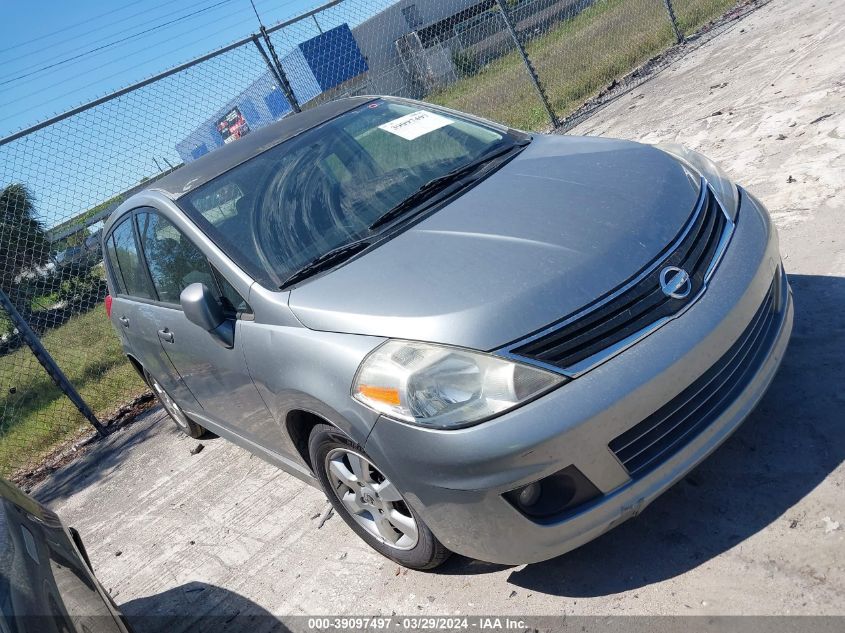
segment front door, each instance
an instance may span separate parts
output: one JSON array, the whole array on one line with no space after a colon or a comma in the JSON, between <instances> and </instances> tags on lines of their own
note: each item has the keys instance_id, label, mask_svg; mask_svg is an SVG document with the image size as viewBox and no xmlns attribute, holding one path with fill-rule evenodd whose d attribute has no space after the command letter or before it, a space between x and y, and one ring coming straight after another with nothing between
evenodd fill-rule
<instances>
[{"instance_id":1,"label":"front door","mask_svg":"<svg viewBox=\"0 0 845 633\"><path fill-rule=\"evenodd\" d=\"M144 307L154 318L158 342L186 386L203 408L203 414L215 422L246 438L264 445L277 445L281 432L251 379L244 356L240 333L248 321L250 310L245 301L208 261L199 249L165 217L153 209L140 209L136 213L138 235L157 301ZM215 293L235 323L234 348L223 348L203 329L188 321L180 307L180 292L189 285L197 282L205 284Z\"/></svg>"},{"instance_id":2,"label":"front door","mask_svg":"<svg viewBox=\"0 0 845 633\"><path fill-rule=\"evenodd\" d=\"M161 345L157 333L156 317L151 304L156 298L152 284L144 266L133 224L133 219L131 214L113 229L105 243L107 258L113 282L113 300L111 318L117 330L127 342L129 347L147 372L154 377L181 406L189 410L201 408L182 380Z\"/></svg>"}]
</instances>

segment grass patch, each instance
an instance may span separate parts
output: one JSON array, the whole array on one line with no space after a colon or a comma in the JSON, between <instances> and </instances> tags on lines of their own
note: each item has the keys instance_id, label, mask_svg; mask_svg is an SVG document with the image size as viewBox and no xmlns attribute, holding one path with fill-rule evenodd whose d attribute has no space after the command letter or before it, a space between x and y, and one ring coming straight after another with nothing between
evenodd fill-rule
<instances>
[{"instance_id":1,"label":"grass patch","mask_svg":"<svg viewBox=\"0 0 845 633\"><path fill-rule=\"evenodd\" d=\"M89 429L88 423L49 378L26 346L0 358L0 475L7 475L18 468L36 464L57 445ZM119 407L144 392L146 388L126 359L119 341L106 316L104 306L100 304L92 310L73 318L64 325L45 334L41 341L98 417L107 418Z\"/></svg>"},{"instance_id":2,"label":"grass patch","mask_svg":"<svg viewBox=\"0 0 845 633\"><path fill-rule=\"evenodd\" d=\"M460 80L440 91L430 94L425 98L430 102L472 113L521 129L539 129L548 125L548 118L531 82L521 58L517 52L512 52L486 65L474 76Z\"/></svg>"},{"instance_id":3,"label":"grass patch","mask_svg":"<svg viewBox=\"0 0 845 633\"><path fill-rule=\"evenodd\" d=\"M599 0L573 18L564 21L543 35L527 42L526 49L558 117L564 118L614 80L618 79L672 45L675 41L668 15L661 0ZM517 51L513 51L481 69L475 76L462 79L426 98L441 105L472 112L523 129L536 130L548 127L549 120ZM734 5L737 0L673 0L681 28L688 34Z\"/></svg>"},{"instance_id":4,"label":"grass patch","mask_svg":"<svg viewBox=\"0 0 845 633\"><path fill-rule=\"evenodd\" d=\"M704 25L722 14L737 3L737 0L673 0L673 5L680 30L687 36L691 35Z\"/></svg>"},{"instance_id":5,"label":"grass patch","mask_svg":"<svg viewBox=\"0 0 845 633\"><path fill-rule=\"evenodd\" d=\"M34 297L30 302L30 310L33 312L49 308L54 305L59 301L59 293L57 291Z\"/></svg>"}]
</instances>

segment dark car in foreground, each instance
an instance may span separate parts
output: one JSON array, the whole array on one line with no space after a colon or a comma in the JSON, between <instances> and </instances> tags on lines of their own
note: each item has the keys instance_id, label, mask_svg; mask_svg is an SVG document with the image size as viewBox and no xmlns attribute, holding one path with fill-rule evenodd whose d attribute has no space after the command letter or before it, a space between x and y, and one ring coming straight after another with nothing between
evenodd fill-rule
<instances>
[{"instance_id":1,"label":"dark car in foreground","mask_svg":"<svg viewBox=\"0 0 845 633\"><path fill-rule=\"evenodd\" d=\"M129 359L152 386L179 427L195 438L208 428L324 490L340 515L373 548L407 566L431 569L453 552L492 562L523 563L548 559L583 544L636 514L708 455L736 429L762 397L783 357L792 326L791 296L774 228L763 205L700 154L678 147L660 148L614 139L528 134L460 113L406 99L361 97L325 104L266 127L177 170L123 203L104 227L110 315Z\"/></svg>"},{"instance_id":2,"label":"dark car in foreground","mask_svg":"<svg viewBox=\"0 0 845 633\"><path fill-rule=\"evenodd\" d=\"M96 579L82 541L77 531L63 526L57 515L0 477L0 633L128 633L129 629L111 599Z\"/></svg>"}]
</instances>

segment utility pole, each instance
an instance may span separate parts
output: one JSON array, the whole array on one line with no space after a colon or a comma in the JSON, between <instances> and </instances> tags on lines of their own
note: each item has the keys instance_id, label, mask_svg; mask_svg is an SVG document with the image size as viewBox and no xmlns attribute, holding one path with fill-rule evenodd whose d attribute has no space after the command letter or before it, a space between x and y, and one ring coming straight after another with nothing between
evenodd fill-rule
<instances>
[{"instance_id":1,"label":"utility pole","mask_svg":"<svg viewBox=\"0 0 845 633\"><path fill-rule=\"evenodd\" d=\"M301 112L301 108L296 97L285 71L277 55L271 39L258 13L253 0L249 0L258 21L261 35L266 45L269 52L269 58L258 40L257 35L253 35L253 41L265 61L278 81L287 101L295 113Z\"/></svg>"}]
</instances>

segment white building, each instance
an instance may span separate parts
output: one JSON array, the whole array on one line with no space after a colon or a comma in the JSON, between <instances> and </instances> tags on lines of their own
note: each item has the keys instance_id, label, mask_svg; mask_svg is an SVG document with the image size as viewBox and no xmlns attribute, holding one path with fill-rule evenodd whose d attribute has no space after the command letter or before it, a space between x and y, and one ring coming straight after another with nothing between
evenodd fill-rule
<instances>
[{"instance_id":1,"label":"white building","mask_svg":"<svg viewBox=\"0 0 845 633\"><path fill-rule=\"evenodd\" d=\"M400 0L352 29L356 41L369 66L363 92L418 97L426 93L439 78L454 79L454 69L446 49L439 45L439 39L449 39L454 37L453 25L488 10L494 4L494 0Z\"/></svg>"}]
</instances>

